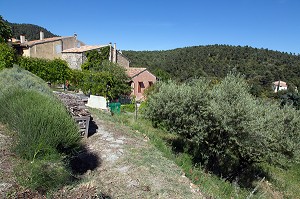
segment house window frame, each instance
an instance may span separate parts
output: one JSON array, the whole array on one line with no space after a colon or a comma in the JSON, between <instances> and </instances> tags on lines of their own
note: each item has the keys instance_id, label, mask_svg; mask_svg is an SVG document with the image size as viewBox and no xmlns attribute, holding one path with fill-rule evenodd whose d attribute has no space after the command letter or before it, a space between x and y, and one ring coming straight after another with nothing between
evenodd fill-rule
<instances>
[{"instance_id":1,"label":"house window frame","mask_svg":"<svg viewBox=\"0 0 300 199\"><path fill-rule=\"evenodd\" d=\"M142 91L144 87L144 82L138 82L138 87L137 91L138 93L142 93Z\"/></svg>"}]
</instances>

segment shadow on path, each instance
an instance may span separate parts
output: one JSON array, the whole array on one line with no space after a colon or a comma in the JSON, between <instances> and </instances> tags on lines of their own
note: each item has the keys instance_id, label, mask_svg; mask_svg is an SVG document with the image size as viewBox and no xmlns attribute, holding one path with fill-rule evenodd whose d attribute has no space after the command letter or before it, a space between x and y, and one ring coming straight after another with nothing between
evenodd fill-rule
<instances>
[{"instance_id":1,"label":"shadow on path","mask_svg":"<svg viewBox=\"0 0 300 199\"><path fill-rule=\"evenodd\" d=\"M80 175L84 174L85 173L89 170L93 171L94 170L101 165L102 160L100 158L97 154L90 151L85 147L87 146L82 146L81 150L74 156L71 159L69 165L71 169L73 174Z\"/></svg>"},{"instance_id":2,"label":"shadow on path","mask_svg":"<svg viewBox=\"0 0 300 199\"><path fill-rule=\"evenodd\" d=\"M89 122L88 137L89 137L93 135L97 132L98 127L94 120L93 119L92 115Z\"/></svg>"}]
</instances>

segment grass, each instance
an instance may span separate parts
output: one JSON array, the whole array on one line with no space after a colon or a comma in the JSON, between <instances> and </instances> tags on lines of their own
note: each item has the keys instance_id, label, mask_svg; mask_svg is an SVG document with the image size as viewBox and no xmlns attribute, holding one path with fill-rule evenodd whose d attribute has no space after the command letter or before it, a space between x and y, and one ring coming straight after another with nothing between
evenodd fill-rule
<instances>
[{"instance_id":1,"label":"grass","mask_svg":"<svg viewBox=\"0 0 300 199\"><path fill-rule=\"evenodd\" d=\"M37 160L33 162L23 160L22 163L18 165L14 171L19 184L23 186L37 191L42 194L46 194L49 191L57 189L72 182L71 176L70 172L66 168L63 161L58 158L53 158L52 160L46 159L48 160Z\"/></svg>"},{"instance_id":2,"label":"grass","mask_svg":"<svg viewBox=\"0 0 300 199\"><path fill-rule=\"evenodd\" d=\"M51 90L44 81L35 75L17 66L14 66L13 68L2 70L0 73L0 93L8 91L12 89L18 88L19 89L34 90L45 94L49 96L52 96L52 92Z\"/></svg>"},{"instance_id":3,"label":"grass","mask_svg":"<svg viewBox=\"0 0 300 199\"><path fill-rule=\"evenodd\" d=\"M93 114L97 115L101 118L112 122L120 126L124 125L129 127L140 136L148 137L153 145L162 152L164 156L178 165L189 179L194 183L199 186L201 192L207 196L211 196L214 198L245 198L249 197L254 198L299 198L299 192L297 188L300 186L299 165L295 165L291 168L287 170L283 170L275 167L265 165L264 167L270 174L271 178L266 180L260 181L260 178L252 185L259 187L252 196L250 194L255 188L250 188L248 189L239 187L237 183L230 183L226 180L212 174L201 167L201 165L194 165L191 155L184 152L175 152L170 144L174 140L178 137L175 135L161 129L153 128L150 121L140 118L137 120L134 119L134 114L128 113L123 113L119 115L114 115L112 118L109 114L102 113L96 110L92 110Z\"/></svg>"},{"instance_id":4,"label":"grass","mask_svg":"<svg viewBox=\"0 0 300 199\"><path fill-rule=\"evenodd\" d=\"M64 106L57 100L33 90L22 90L16 89L4 94L0 98L0 111L6 117L1 117L0 121L8 125L15 133L12 149L18 156L23 159L22 163L16 168L15 174L19 183L23 186L38 191L43 194L50 190L55 189L69 182L72 177L66 165L66 156L79 147L80 136L78 132L78 128L73 119L68 114Z\"/></svg>"},{"instance_id":5,"label":"grass","mask_svg":"<svg viewBox=\"0 0 300 199\"><path fill-rule=\"evenodd\" d=\"M276 166L264 165L264 166L270 175L271 177L271 186L272 186L277 190L277 194L279 191L283 198L300 198L300 189L299 191L300 183L300 165L299 163L291 166L290 168L286 169L275 167Z\"/></svg>"},{"instance_id":6,"label":"grass","mask_svg":"<svg viewBox=\"0 0 300 199\"><path fill-rule=\"evenodd\" d=\"M1 113L6 117L1 117L0 121L7 124L17 133L17 137L15 149L16 153L22 158L33 161L37 158L44 158L55 153L60 153L66 149L73 148L79 145L80 137L78 133L78 128L73 119L68 114L64 106L59 101L54 98L50 98L47 96L35 91L18 90L12 90L8 93L3 94L0 100L0 107Z\"/></svg>"},{"instance_id":7,"label":"grass","mask_svg":"<svg viewBox=\"0 0 300 199\"><path fill-rule=\"evenodd\" d=\"M40 191L42 193L55 189L69 182L72 177L68 167L68 157L80 147L80 136L78 132L78 126L68 113L64 106L53 94L44 81L28 72L17 67L5 70L0 72L0 122L8 126L11 131L14 132L13 136L12 151L20 158L21 163L16 167L15 174L18 178L18 182L25 187Z\"/></svg>"}]
</instances>

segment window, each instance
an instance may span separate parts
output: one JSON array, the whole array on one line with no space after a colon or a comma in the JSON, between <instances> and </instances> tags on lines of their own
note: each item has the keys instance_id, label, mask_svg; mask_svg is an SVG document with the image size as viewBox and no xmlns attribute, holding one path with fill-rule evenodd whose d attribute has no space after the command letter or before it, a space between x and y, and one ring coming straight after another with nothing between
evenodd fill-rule
<instances>
[{"instance_id":1,"label":"window","mask_svg":"<svg viewBox=\"0 0 300 199\"><path fill-rule=\"evenodd\" d=\"M150 88L153 84L153 82L151 81L149 81L149 86Z\"/></svg>"},{"instance_id":2,"label":"window","mask_svg":"<svg viewBox=\"0 0 300 199\"><path fill-rule=\"evenodd\" d=\"M138 82L138 93L141 93L142 91L145 87L144 88L144 83L142 82Z\"/></svg>"}]
</instances>

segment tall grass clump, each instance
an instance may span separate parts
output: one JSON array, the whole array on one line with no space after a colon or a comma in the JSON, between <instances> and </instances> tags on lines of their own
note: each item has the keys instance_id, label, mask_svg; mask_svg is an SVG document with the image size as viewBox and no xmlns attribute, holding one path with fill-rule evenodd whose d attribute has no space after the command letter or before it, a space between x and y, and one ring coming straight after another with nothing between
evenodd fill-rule
<instances>
[{"instance_id":1,"label":"tall grass clump","mask_svg":"<svg viewBox=\"0 0 300 199\"><path fill-rule=\"evenodd\" d=\"M28 72L18 68L4 70L0 74L0 83L1 87L0 94L0 122L8 125L8 127L14 131L14 140L12 148L16 155L21 158L22 162L16 169L16 175L20 183L27 187L43 192L56 188L70 181L71 177L71 173L67 167L68 163L68 156L77 150L80 145L80 137L77 125L68 113L64 106L51 92L43 81Z\"/></svg>"},{"instance_id":2,"label":"tall grass clump","mask_svg":"<svg viewBox=\"0 0 300 199\"><path fill-rule=\"evenodd\" d=\"M62 104L54 98L49 98L48 96L33 90L27 90L15 89L8 92L3 93L0 99L0 108L2 116L0 120L5 123L17 133L17 143L15 149L18 154L24 159L33 160L40 157L43 158L54 153L62 152L66 149L74 148L78 143L80 137L79 136L77 126Z\"/></svg>"},{"instance_id":3,"label":"tall grass clump","mask_svg":"<svg viewBox=\"0 0 300 199\"><path fill-rule=\"evenodd\" d=\"M52 92L47 83L35 75L15 65L13 68L2 70L0 73L0 94L8 90L8 91L14 88L25 89L30 89L38 91L46 94L50 96L52 96Z\"/></svg>"}]
</instances>

